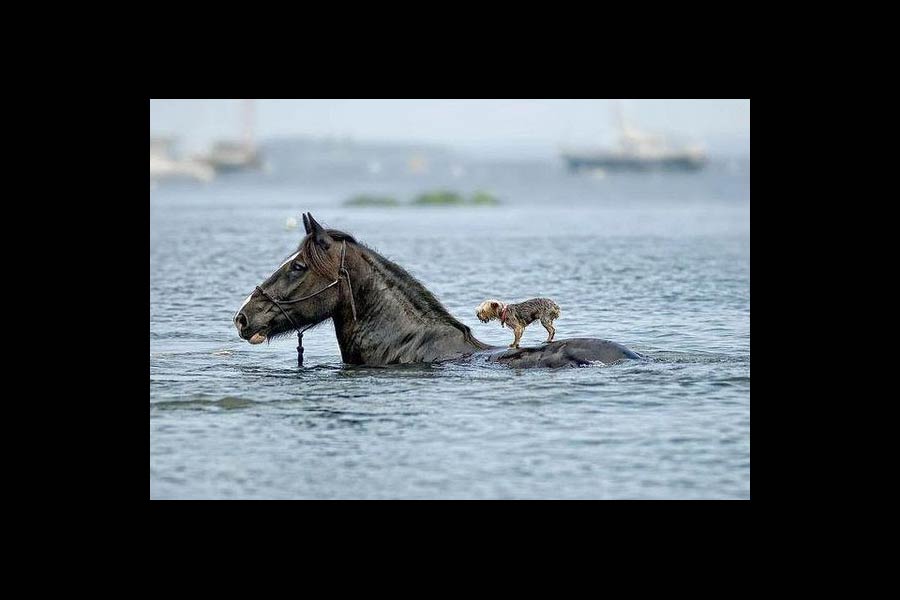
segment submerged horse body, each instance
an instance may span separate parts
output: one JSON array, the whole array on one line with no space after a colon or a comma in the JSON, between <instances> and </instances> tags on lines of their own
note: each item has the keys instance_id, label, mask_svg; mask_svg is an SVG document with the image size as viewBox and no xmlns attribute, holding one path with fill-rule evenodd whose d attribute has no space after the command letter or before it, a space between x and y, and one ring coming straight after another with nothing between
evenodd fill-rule
<instances>
[{"instance_id":1,"label":"submerged horse body","mask_svg":"<svg viewBox=\"0 0 900 600\"><path fill-rule=\"evenodd\" d=\"M468 327L453 317L425 287L401 267L361 244L344 232L323 228L310 214L303 217L306 234L297 251L251 294L233 318L241 338L254 343L303 331L331 318L333 322L343 362L354 365L381 366L397 364L458 360L495 362L517 367L585 365L597 361L607 363L640 356L623 346L606 340L583 338L551 342L536 348L502 349L485 344L474 337Z\"/></svg>"}]
</instances>

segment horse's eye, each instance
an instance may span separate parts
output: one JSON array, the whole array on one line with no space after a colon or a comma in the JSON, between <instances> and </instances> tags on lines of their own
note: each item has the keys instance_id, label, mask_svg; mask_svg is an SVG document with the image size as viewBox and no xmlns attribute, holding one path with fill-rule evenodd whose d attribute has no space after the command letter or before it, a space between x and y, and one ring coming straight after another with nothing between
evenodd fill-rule
<instances>
[{"instance_id":1,"label":"horse's eye","mask_svg":"<svg viewBox=\"0 0 900 600\"><path fill-rule=\"evenodd\" d=\"M306 269L305 265L299 262L295 261L294 261L291 268L295 271L302 271Z\"/></svg>"}]
</instances>

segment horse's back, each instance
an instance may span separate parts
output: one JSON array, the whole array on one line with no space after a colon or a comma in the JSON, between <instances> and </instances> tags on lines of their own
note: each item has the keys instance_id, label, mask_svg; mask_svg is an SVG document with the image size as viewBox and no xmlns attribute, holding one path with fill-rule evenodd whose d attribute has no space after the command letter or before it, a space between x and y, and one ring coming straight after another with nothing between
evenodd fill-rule
<instances>
[{"instance_id":1,"label":"horse's back","mask_svg":"<svg viewBox=\"0 0 900 600\"><path fill-rule=\"evenodd\" d=\"M495 352L489 356L489 360L513 367L545 367L552 368L568 366L583 366L596 363L610 364L625 359L640 359L644 357L622 345L608 340L592 338L575 338L547 343L537 347L528 347Z\"/></svg>"}]
</instances>

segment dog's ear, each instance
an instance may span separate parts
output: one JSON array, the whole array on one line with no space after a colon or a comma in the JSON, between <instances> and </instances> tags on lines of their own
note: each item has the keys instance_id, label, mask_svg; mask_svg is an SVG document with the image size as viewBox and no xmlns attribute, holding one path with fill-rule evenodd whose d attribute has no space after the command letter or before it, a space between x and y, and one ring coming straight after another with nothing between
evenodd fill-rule
<instances>
[{"instance_id":1,"label":"dog's ear","mask_svg":"<svg viewBox=\"0 0 900 600\"><path fill-rule=\"evenodd\" d=\"M499 308L499 303L497 302L491 302L491 307L495 309Z\"/></svg>"},{"instance_id":2,"label":"dog's ear","mask_svg":"<svg viewBox=\"0 0 900 600\"><path fill-rule=\"evenodd\" d=\"M307 213L308 221L310 229L310 235L312 235L314 240L317 245L326 250L330 247L334 240L327 232L313 217L311 213Z\"/></svg>"}]
</instances>

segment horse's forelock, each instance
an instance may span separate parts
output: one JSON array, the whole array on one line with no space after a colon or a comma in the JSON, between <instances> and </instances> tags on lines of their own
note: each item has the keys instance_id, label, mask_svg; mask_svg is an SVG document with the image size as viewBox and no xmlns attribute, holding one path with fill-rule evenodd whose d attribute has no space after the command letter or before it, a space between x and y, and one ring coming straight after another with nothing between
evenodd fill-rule
<instances>
[{"instance_id":1,"label":"horse's forelock","mask_svg":"<svg viewBox=\"0 0 900 600\"><path fill-rule=\"evenodd\" d=\"M307 235L301 243L300 251L308 268L315 273L325 278L332 279L338 279L340 266L340 248L335 252L334 245L328 252L319 246L312 235ZM327 233L337 242L350 242L355 244L356 240L350 235L341 231L328 229Z\"/></svg>"}]
</instances>

